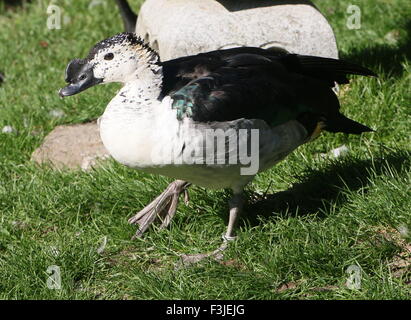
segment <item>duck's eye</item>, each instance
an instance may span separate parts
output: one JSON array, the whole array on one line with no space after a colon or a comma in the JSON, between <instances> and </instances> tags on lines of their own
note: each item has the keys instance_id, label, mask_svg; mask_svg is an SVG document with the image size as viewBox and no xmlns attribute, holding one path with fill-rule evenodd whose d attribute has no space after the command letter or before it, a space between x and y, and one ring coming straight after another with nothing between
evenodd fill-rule
<instances>
[{"instance_id":1,"label":"duck's eye","mask_svg":"<svg viewBox=\"0 0 411 320\"><path fill-rule=\"evenodd\" d=\"M112 60L114 58L114 54L112 53L107 53L104 57L105 60Z\"/></svg>"}]
</instances>

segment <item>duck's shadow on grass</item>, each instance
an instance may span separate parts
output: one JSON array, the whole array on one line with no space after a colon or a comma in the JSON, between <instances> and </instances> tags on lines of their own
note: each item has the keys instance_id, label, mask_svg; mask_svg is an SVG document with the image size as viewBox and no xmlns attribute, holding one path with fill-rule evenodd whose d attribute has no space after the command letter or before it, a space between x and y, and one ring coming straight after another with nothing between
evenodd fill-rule
<instances>
[{"instance_id":1,"label":"duck's shadow on grass","mask_svg":"<svg viewBox=\"0 0 411 320\"><path fill-rule=\"evenodd\" d=\"M410 153L404 150L400 150L377 158L366 160L361 160L350 158L331 162L325 169L318 170L312 169L301 177L301 182L294 185L288 190L272 194L258 195L249 192L249 201L245 208L244 221L251 225L256 225L260 223L262 218L277 216L287 217L292 216L298 216L314 214L319 218L324 217L332 208L332 206L340 204L346 201L345 193L342 190L354 192L362 188L366 188L372 178L379 175L383 175L387 172L394 170L400 174L410 167Z\"/></svg>"},{"instance_id":2,"label":"duck's shadow on grass","mask_svg":"<svg viewBox=\"0 0 411 320\"><path fill-rule=\"evenodd\" d=\"M340 57L345 60L355 62L361 65L363 65L378 73L379 67L384 73L394 77L401 76L406 69L402 66L404 59L411 60L411 19L402 25L397 28L407 30L407 35L402 37L395 34L399 30L393 30L391 37L398 43L388 44L372 44L366 48L355 48L351 49L349 54Z\"/></svg>"}]
</instances>

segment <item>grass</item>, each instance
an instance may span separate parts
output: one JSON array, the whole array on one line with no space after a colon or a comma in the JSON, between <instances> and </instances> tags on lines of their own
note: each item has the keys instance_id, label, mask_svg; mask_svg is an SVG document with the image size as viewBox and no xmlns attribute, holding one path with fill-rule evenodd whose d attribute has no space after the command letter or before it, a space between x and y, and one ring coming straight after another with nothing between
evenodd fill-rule
<instances>
[{"instance_id":1,"label":"grass","mask_svg":"<svg viewBox=\"0 0 411 320\"><path fill-rule=\"evenodd\" d=\"M60 30L47 30L47 1L40 0L11 9L0 3L0 70L7 80L0 86L0 128L10 124L16 131L0 134L0 299L409 299L411 295L411 252L410 240L411 220L410 119L411 83L410 68L410 3L406 0L353 0L362 10L362 29L352 31L346 27L347 3L329 0L315 1L335 29L341 57L365 65L379 74L379 79L354 78L350 87L342 88L341 103L345 114L374 128L376 133L355 136L325 134L314 142L301 147L278 166L258 176L247 190L251 200L246 209L248 214L239 231L239 239L229 247L222 263L208 261L190 268L175 270L178 254L205 252L218 247L227 219L227 192L192 187L190 204L180 206L173 224L165 231L151 230L140 240L130 241L135 228L127 224L127 218L154 198L170 180L130 170L110 160L103 167L89 171L55 171L47 166L38 166L30 162L30 155L52 129L59 124L84 122L98 117L117 89L117 85L94 88L89 93L62 100L55 93L62 86L65 64L74 57L82 57L94 43L122 30L122 24L113 2L106 1L89 9L89 1L52 1L63 8L63 24ZM60 266L62 290L47 289L47 267ZM349 265L357 265L361 271L361 289L351 289L346 286ZM336 160L318 156L343 144L349 148L349 154ZM64 111L64 117L56 118L49 114L55 110ZM105 236L108 244L102 253L97 252ZM140 5L134 0L135 10Z\"/></svg>"}]
</instances>

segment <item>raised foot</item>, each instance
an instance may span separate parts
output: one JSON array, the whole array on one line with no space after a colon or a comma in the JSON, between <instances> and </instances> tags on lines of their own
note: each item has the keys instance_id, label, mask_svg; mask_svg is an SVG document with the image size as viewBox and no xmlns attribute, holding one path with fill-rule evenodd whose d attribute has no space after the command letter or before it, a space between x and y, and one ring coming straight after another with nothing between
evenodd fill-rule
<instances>
[{"instance_id":1,"label":"raised foot","mask_svg":"<svg viewBox=\"0 0 411 320\"><path fill-rule=\"evenodd\" d=\"M184 199L187 204L188 200L188 193L187 188L191 185L187 181L177 180L169 184L169 185L162 194L161 194L152 202L127 221L131 224L137 224L139 227L133 238L141 237L143 234L155 220L158 216L162 222L160 228L162 229L167 227L174 216L176 212L180 194L184 192L185 196Z\"/></svg>"}]
</instances>

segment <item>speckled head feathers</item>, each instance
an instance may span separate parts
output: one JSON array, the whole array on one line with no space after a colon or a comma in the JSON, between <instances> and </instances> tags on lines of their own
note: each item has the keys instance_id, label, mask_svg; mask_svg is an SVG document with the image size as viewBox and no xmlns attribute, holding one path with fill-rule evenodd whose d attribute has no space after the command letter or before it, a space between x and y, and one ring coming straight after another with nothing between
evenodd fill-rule
<instances>
[{"instance_id":1,"label":"speckled head feathers","mask_svg":"<svg viewBox=\"0 0 411 320\"><path fill-rule=\"evenodd\" d=\"M137 46L148 51L153 54L158 55L156 51L154 50L147 44L138 36L134 33L124 32L126 33L120 33L111 37L101 41L94 46L89 53L86 59L91 61L97 53L106 49L108 49L117 45L132 46Z\"/></svg>"}]
</instances>

